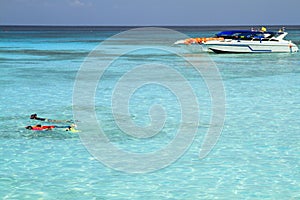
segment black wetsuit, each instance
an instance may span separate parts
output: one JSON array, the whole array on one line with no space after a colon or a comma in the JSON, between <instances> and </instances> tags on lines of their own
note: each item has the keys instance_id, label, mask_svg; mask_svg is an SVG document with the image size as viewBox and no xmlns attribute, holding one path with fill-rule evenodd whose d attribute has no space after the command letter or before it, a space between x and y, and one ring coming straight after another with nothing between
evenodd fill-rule
<instances>
[{"instance_id":1,"label":"black wetsuit","mask_svg":"<svg viewBox=\"0 0 300 200\"><path fill-rule=\"evenodd\" d=\"M49 121L47 120L49 119L36 117L33 119L43 121Z\"/></svg>"}]
</instances>

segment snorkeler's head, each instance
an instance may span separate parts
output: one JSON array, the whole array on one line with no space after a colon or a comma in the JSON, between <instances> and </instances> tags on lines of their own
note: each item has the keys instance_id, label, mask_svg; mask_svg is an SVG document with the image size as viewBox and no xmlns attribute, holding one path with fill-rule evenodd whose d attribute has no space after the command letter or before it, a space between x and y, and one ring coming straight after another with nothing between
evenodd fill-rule
<instances>
[{"instance_id":1,"label":"snorkeler's head","mask_svg":"<svg viewBox=\"0 0 300 200\"><path fill-rule=\"evenodd\" d=\"M30 117L30 119L35 119L37 116L37 114L32 114Z\"/></svg>"}]
</instances>

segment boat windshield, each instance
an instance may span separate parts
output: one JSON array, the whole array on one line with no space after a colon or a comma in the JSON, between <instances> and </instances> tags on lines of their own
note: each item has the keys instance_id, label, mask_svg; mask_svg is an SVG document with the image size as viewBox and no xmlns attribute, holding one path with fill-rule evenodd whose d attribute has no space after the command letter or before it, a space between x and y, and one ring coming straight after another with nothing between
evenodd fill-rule
<instances>
[{"instance_id":1,"label":"boat windshield","mask_svg":"<svg viewBox=\"0 0 300 200\"><path fill-rule=\"evenodd\" d=\"M273 32L269 32L253 31L224 31L217 34L216 33L216 37L221 37L225 39L240 39L249 40L256 39L271 38L277 34L278 33Z\"/></svg>"}]
</instances>

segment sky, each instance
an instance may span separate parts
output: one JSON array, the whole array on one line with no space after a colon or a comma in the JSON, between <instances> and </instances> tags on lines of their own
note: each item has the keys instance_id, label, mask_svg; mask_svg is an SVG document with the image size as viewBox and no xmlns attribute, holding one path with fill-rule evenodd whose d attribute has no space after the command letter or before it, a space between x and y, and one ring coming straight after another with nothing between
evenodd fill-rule
<instances>
[{"instance_id":1,"label":"sky","mask_svg":"<svg viewBox=\"0 0 300 200\"><path fill-rule=\"evenodd\" d=\"M0 0L0 25L72 25L113 26L117 25L126 26L178 26L191 25L195 26L208 25L300 25L300 0L287 0L283 1L275 0L208 0L205 1L201 0Z\"/></svg>"}]
</instances>

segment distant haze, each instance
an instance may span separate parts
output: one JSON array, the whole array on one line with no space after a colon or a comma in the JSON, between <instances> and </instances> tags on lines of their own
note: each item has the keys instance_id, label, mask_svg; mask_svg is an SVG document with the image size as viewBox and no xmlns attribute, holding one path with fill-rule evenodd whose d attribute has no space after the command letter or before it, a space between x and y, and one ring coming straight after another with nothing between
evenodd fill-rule
<instances>
[{"instance_id":1,"label":"distant haze","mask_svg":"<svg viewBox=\"0 0 300 200\"><path fill-rule=\"evenodd\" d=\"M107 26L111 25L130 26L147 26L151 25L164 26L175 26L228 25L299 25L299 16L300 0L294 0L277 1L271 0L253 0L249 1L237 0L215 0L211 1L193 0L115 0L0 0L0 25L88 25L95 26L102 25Z\"/></svg>"}]
</instances>

